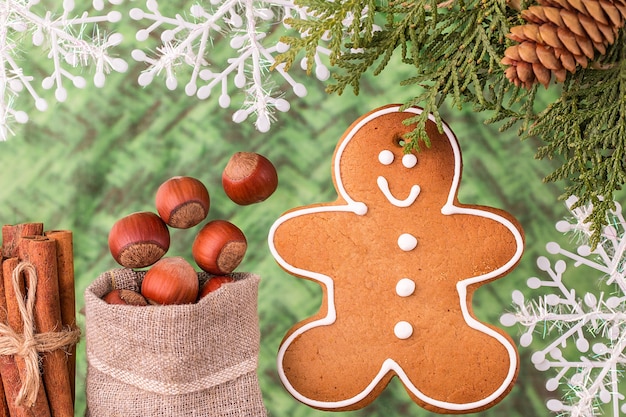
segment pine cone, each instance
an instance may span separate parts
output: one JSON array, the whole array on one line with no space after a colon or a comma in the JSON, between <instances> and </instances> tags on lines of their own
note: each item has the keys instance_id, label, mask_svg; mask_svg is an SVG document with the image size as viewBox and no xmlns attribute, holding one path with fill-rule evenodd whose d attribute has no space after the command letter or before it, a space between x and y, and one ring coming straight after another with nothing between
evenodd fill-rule
<instances>
[{"instance_id":1,"label":"pine cone","mask_svg":"<svg viewBox=\"0 0 626 417\"><path fill-rule=\"evenodd\" d=\"M512 27L507 37L518 43L506 49L502 63L508 66L505 73L508 79L518 86L529 88L538 82L547 87L553 74L557 82L564 82L567 72L574 73L578 65L586 69L589 60L593 60L596 53L605 54L607 47L615 42L618 32L623 25L626 18L626 0L538 0L539 4L521 12L521 16L528 24Z\"/></svg>"}]
</instances>

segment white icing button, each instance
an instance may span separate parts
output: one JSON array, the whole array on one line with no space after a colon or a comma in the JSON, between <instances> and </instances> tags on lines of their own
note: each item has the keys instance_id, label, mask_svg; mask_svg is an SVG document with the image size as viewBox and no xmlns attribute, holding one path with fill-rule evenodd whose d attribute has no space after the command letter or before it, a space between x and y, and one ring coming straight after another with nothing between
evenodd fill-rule
<instances>
[{"instance_id":1,"label":"white icing button","mask_svg":"<svg viewBox=\"0 0 626 417\"><path fill-rule=\"evenodd\" d=\"M417 163L417 157L413 154L405 154L402 158L402 164L407 168L413 168Z\"/></svg>"},{"instance_id":2,"label":"white icing button","mask_svg":"<svg viewBox=\"0 0 626 417\"><path fill-rule=\"evenodd\" d=\"M413 328L411 324L405 321L399 321L394 327L394 334L400 339L408 339L413 333Z\"/></svg>"},{"instance_id":3,"label":"white icing button","mask_svg":"<svg viewBox=\"0 0 626 417\"><path fill-rule=\"evenodd\" d=\"M379 154L378 158L380 163L384 165L389 165L393 162L394 158L394 153L388 150L384 150L379 153Z\"/></svg>"},{"instance_id":4,"label":"white icing button","mask_svg":"<svg viewBox=\"0 0 626 417\"><path fill-rule=\"evenodd\" d=\"M410 251L414 249L417 245L417 243L418 243L416 238L410 234L406 233L405 233L401 235L400 235L397 242L399 247L404 251Z\"/></svg>"},{"instance_id":5,"label":"white icing button","mask_svg":"<svg viewBox=\"0 0 626 417\"><path fill-rule=\"evenodd\" d=\"M416 285L414 281L410 279L406 278L401 278L397 283L396 288L396 292L398 296L403 297L407 297L411 295L415 292Z\"/></svg>"}]
</instances>

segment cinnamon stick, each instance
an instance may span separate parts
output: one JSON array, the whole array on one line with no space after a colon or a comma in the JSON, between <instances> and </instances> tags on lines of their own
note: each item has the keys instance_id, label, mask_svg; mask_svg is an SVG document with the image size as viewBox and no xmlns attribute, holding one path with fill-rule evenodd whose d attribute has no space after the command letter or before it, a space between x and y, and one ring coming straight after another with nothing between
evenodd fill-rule
<instances>
[{"instance_id":1,"label":"cinnamon stick","mask_svg":"<svg viewBox=\"0 0 626 417\"><path fill-rule=\"evenodd\" d=\"M56 242L46 237L22 237L24 242L20 243L20 251L24 247L26 253L20 253L22 260L30 262L35 268L37 275L36 297L34 309L34 317L37 328L40 333L62 331L62 324L60 307L58 275ZM42 354L43 379L52 417L72 417L75 413L72 399L66 354L62 349L53 350Z\"/></svg>"},{"instance_id":2,"label":"cinnamon stick","mask_svg":"<svg viewBox=\"0 0 626 417\"><path fill-rule=\"evenodd\" d=\"M14 257L2 261L2 272L4 284L7 316L9 325L16 333L21 334L24 332L24 321L19 309L16 291L13 287L12 276L14 271L17 267L19 262L18 258ZM45 390L44 385L40 383L35 402L32 406L31 410L34 416L41 417L50 417L51 415ZM25 358L21 356L14 356L20 378L20 386L26 379L27 371ZM24 279L21 277L18 288L19 294L26 295ZM37 374L41 382L41 376L38 372Z\"/></svg>"},{"instance_id":3,"label":"cinnamon stick","mask_svg":"<svg viewBox=\"0 0 626 417\"><path fill-rule=\"evenodd\" d=\"M67 230L54 230L52 231L47 231L43 234L56 242L58 275L61 318L63 327L72 329L76 328L75 283L74 275L73 248L73 235L71 231ZM67 361L70 384L73 402L75 398L76 349L75 344L68 349L69 356Z\"/></svg>"},{"instance_id":4,"label":"cinnamon stick","mask_svg":"<svg viewBox=\"0 0 626 417\"><path fill-rule=\"evenodd\" d=\"M1 377L0 380L0 417L10 417L10 415L6 397L4 393L4 388L3 383Z\"/></svg>"},{"instance_id":5,"label":"cinnamon stick","mask_svg":"<svg viewBox=\"0 0 626 417\"><path fill-rule=\"evenodd\" d=\"M44 229L43 223L35 222L28 223L24 223L13 225L4 225L2 228L2 254L3 258L9 258L18 256L18 250L19 238L25 236L43 235Z\"/></svg>"},{"instance_id":6,"label":"cinnamon stick","mask_svg":"<svg viewBox=\"0 0 626 417\"><path fill-rule=\"evenodd\" d=\"M15 400L21 387L21 378L18 364L15 357L1 357L0 362L4 362L4 366L0 366L3 382L3 389L5 393L5 401L12 416L16 414L25 415L33 415L24 408L19 406L20 410L15 410ZM39 235L43 234L43 223L37 222L32 222L13 225L4 225L2 228L2 258L8 258L17 256L19 237L27 235ZM4 283L2 283L2 294L0 298L6 301L4 287ZM5 386L4 380L9 380L10 386ZM1 322L8 324L8 317ZM2 268L0 268L0 275L2 272ZM6 308L4 308L5 314L6 317ZM45 411L42 415L46 416Z\"/></svg>"},{"instance_id":7,"label":"cinnamon stick","mask_svg":"<svg viewBox=\"0 0 626 417\"><path fill-rule=\"evenodd\" d=\"M18 368L13 355L0 355L0 373L10 417L36 417L35 414L29 413L29 408L16 405L16 400L21 386L21 382ZM0 323L8 324L7 309L5 295L4 280L0 278Z\"/></svg>"}]
</instances>

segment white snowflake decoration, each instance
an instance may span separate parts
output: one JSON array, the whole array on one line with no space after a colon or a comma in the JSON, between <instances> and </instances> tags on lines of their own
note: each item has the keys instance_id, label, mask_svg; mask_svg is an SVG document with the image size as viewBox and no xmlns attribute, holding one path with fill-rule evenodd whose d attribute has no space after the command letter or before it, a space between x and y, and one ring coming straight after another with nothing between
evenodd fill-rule
<instances>
[{"instance_id":1,"label":"white snowflake decoration","mask_svg":"<svg viewBox=\"0 0 626 417\"><path fill-rule=\"evenodd\" d=\"M547 402L547 408L561 415L577 416L595 416L601 414L603 408L611 409L614 417L626 413L625 396L619 392L619 385L626 360L626 274L624 268L626 244L626 224L620 206L616 201L616 210L611 212L600 243L594 251L587 243L591 233L585 221L591 211L591 206L570 209L577 200L572 196L567 202L574 219L557 223L557 230L575 235L581 239L575 253L568 251L555 242L548 243L546 247L549 254L565 257L553 263L546 257L538 257L537 264L539 269L546 272L547 276L544 280L533 276L527 282L528 288L549 290L548 294L527 303L519 289L511 295L518 311L502 315L501 322L507 326L520 325L526 328L520 339L520 345L529 347L536 333L543 333L544 340L555 337L548 345L532 354L531 361L539 371L557 371L546 383L546 387L550 392L561 388L566 392L561 399L552 399ZM600 276L596 292L586 292L583 296L577 295L572 283L565 281L568 261L576 267L584 266Z\"/></svg>"},{"instance_id":2,"label":"white snowflake decoration","mask_svg":"<svg viewBox=\"0 0 626 417\"><path fill-rule=\"evenodd\" d=\"M294 6L293 1L281 0L211 0L191 6L187 14L176 14L173 18L160 14L158 0L147 0L145 9L135 8L131 10L130 17L135 20L152 22L148 26L138 31L136 37L138 41L146 41L155 29L163 29L160 35L161 44L154 53L147 54L144 50L136 49L131 53L134 60L146 63L147 67L140 76L138 81L141 86L147 86L159 75L164 76L166 85L170 90L177 89L180 77L186 77L185 92L189 97L195 95L200 99L206 99L218 89L218 103L223 108L230 107L229 81L246 96L240 109L233 113L233 121L240 124L252 114L256 116L255 127L262 132L268 131L274 119L274 111L286 112L291 107L275 80L286 81L297 97L304 97L307 93L306 88L285 71L283 64L277 66L271 71L276 55L287 50L287 46L269 33L279 27L290 28L282 22L289 16L306 17L306 12ZM320 57L328 51L320 47L314 63L316 77L322 81L328 79L330 73ZM218 45L228 48L230 52L226 62L220 62L210 56ZM180 75L182 67L190 68L190 76Z\"/></svg>"},{"instance_id":3,"label":"white snowflake decoration","mask_svg":"<svg viewBox=\"0 0 626 417\"><path fill-rule=\"evenodd\" d=\"M81 77L79 67L93 67L95 71L93 78L94 86L103 87L106 76L110 71L125 72L128 64L122 59L109 56L109 49L121 43L123 37L119 34L104 34L98 27L99 23L120 21L123 15L119 12L113 11L103 15L90 16L86 11L79 16L73 15L74 1L64 0L62 13L57 16L51 11L37 6L40 0L0 0L0 140L6 140L9 134L13 133L10 127L11 122L25 123L29 120L26 111L14 109L17 97L25 91L31 96L37 109L44 112L49 104L38 92L35 76L26 74L18 62L27 49L25 40L29 35L32 45L47 52L47 58L53 63L53 70L40 82L44 90L55 88L55 99L62 103L68 97L66 88L68 80L77 88L84 88L86 84L85 78ZM103 0L93 0L93 8L100 11L104 6ZM112 4L118 4L123 0L107 0ZM88 27L92 33L88 36Z\"/></svg>"}]
</instances>

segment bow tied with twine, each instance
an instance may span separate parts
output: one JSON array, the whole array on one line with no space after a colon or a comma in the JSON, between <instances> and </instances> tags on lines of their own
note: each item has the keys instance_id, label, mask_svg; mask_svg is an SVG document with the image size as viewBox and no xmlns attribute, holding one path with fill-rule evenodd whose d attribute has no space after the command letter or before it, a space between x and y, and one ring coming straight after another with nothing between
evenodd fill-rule
<instances>
[{"instance_id":1,"label":"bow tied with twine","mask_svg":"<svg viewBox=\"0 0 626 417\"><path fill-rule=\"evenodd\" d=\"M34 311L37 279L36 267L28 262L20 262L12 273L12 284L15 291L19 310L23 323L23 333L19 334L8 325L0 323L0 355L17 356L24 358L25 370L25 375L19 392L16 398L16 404L30 407L35 403L41 383L39 365L39 353L52 352L78 343L80 336L80 330L76 328L57 332L35 333ZM28 277L26 301L21 291L19 282L22 272Z\"/></svg>"}]
</instances>

